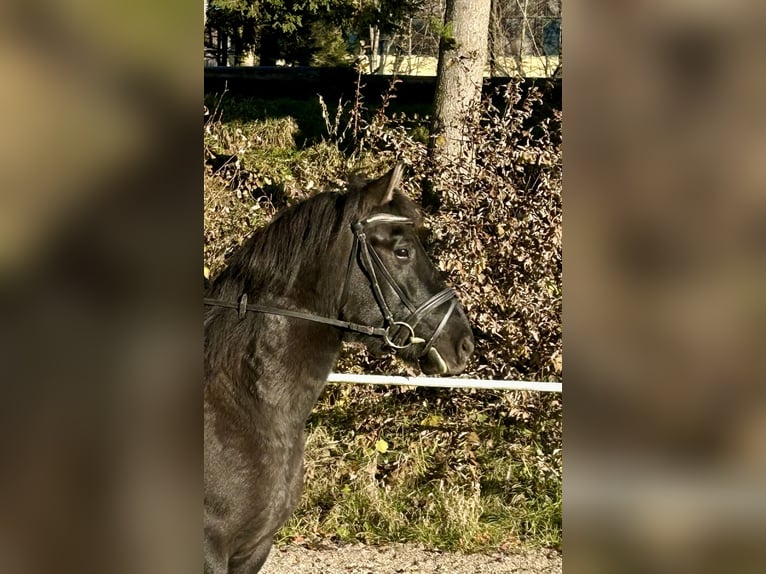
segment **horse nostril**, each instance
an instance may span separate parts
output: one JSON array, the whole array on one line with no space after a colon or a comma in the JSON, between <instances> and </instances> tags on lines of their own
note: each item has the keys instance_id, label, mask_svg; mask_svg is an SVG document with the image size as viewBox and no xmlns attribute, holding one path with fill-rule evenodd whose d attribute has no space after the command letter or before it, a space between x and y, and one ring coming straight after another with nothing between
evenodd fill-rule
<instances>
[{"instance_id":1,"label":"horse nostril","mask_svg":"<svg viewBox=\"0 0 766 574\"><path fill-rule=\"evenodd\" d=\"M474 343L471 336L465 336L461 341L458 347L458 357L461 362L466 362L473 352L474 348Z\"/></svg>"}]
</instances>

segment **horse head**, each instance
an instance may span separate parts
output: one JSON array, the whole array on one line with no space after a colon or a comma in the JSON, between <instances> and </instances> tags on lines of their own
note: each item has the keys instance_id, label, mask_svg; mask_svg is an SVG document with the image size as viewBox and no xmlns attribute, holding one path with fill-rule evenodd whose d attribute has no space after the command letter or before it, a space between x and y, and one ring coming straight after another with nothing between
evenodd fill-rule
<instances>
[{"instance_id":1,"label":"horse head","mask_svg":"<svg viewBox=\"0 0 766 574\"><path fill-rule=\"evenodd\" d=\"M446 284L443 276L426 253L420 238L423 222L422 215L414 202L397 190L402 178L403 166L399 164L389 172L358 189L350 191L346 198L352 224L345 237L352 250L339 305L344 319L370 325L378 325L386 329L386 336L377 339L356 334L348 335L348 339L364 342L374 354L392 350L405 360L418 363L425 374L458 374L464 370L474 348L474 341L466 315L455 294Z\"/></svg>"}]
</instances>

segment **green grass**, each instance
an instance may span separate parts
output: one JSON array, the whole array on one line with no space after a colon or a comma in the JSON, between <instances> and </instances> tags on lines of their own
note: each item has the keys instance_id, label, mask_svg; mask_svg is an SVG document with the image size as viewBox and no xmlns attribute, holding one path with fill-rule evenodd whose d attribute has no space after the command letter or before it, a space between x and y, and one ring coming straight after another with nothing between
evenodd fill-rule
<instances>
[{"instance_id":1,"label":"green grass","mask_svg":"<svg viewBox=\"0 0 766 574\"><path fill-rule=\"evenodd\" d=\"M308 100L288 99L262 99L247 97L237 97L224 94L223 96L205 95L204 103L215 118L228 126L250 126L260 130L270 123L288 119L297 128L294 134L296 149L309 148L327 138L327 130L318 98ZM406 117L413 126L419 125L431 112L432 105L416 104L402 104L394 99L389 102L387 111L389 115L396 114ZM325 100L331 118L334 118L338 107L338 101ZM370 101L363 104L370 114L374 113L382 103L378 101Z\"/></svg>"},{"instance_id":2,"label":"green grass","mask_svg":"<svg viewBox=\"0 0 766 574\"><path fill-rule=\"evenodd\" d=\"M301 507L279 534L279 542L315 537L369 543L416 542L432 548L472 552L525 545L559 548L561 541L561 510L560 401L555 397L514 393L414 390L330 385L310 418L306 454L306 481ZM385 441L387 448L375 447Z\"/></svg>"},{"instance_id":3,"label":"green grass","mask_svg":"<svg viewBox=\"0 0 766 574\"><path fill-rule=\"evenodd\" d=\"M217 111L217 118L225 124L232 125L236 124L258 126L265 122L289 118L298 128L295 136L298 147L305 147L317 142L325 135L325 126L318 99L302 100L281 99L277 100L242 97L235 97L225 94L221 96L205 95L205 104L212 114Z\"/></svg>"}]
</instances>

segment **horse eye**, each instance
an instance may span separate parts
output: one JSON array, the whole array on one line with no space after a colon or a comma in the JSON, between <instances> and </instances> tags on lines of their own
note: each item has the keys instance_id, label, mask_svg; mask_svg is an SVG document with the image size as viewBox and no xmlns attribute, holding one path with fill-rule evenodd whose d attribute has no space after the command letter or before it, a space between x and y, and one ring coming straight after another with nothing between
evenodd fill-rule
<instances>
[{"instance_id":1,"label":"horse eye","mask_svg":"<svg viewBox=\"0 0 766 574\"><path fill-rule=\"evenodd\" d=\"M403 248L399 248L394 250L394 253L397 258L404 259L408 259L410 254L408 250Z\"/></svg>"}]
</instances>

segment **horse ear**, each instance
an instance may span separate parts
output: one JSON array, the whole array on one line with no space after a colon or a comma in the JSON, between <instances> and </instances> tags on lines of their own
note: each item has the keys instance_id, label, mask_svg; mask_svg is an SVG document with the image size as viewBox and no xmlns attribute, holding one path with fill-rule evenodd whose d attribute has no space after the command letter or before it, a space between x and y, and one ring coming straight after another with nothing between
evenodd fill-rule
<instances>
[{"instance_id":1,"label":"horse ear","mask_svg":"<svg viewBox=\"0 0 766 574\"><path fill-rule=\"evenodd\" d=\"M404 167L402 163L398 163L393 169L381 177L367 184L362 190L365 203L371 208L388 204L393 199L394 191L401 183Z\"/></svg>"}]
</instances>

